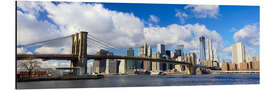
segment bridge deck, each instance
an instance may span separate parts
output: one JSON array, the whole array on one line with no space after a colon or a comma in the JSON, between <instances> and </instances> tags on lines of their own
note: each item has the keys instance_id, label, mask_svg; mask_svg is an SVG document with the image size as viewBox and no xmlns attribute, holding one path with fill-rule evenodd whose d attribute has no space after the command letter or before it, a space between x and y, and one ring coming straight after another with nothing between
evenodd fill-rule
<instances>
[{"instance_id":1,"label":"bridge deck","mask_svg":"<svg viewBox=\"0 0 270 90\"><path fill-rule=\"evenodd\" d=\"M93 59L97 60L106 59L122 59L135 60L152 61L159 62L163 62L179 64L186 64L190 65L190 63L181 61L176 61L171 59L167 59L151 58L146 57L130 56L114 56L98 55L87 55L87 59ZM17 54L16 59L17 60L28 60L37 59L54 60L73 60L77 58L77 55L67 54Z\"/></svg>"}]
</instances>

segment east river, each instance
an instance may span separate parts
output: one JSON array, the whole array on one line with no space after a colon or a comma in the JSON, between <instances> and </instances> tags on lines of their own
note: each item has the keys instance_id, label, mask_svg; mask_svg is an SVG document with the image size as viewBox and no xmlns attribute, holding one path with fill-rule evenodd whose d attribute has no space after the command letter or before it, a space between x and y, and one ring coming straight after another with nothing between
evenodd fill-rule
<instances>
[{"instance_id":1,"label":"east river","mask_svg":"<svg viewBox=\"0 0 270 90\"><path fill-rule=\"evenodd\" d=\"M260 78L259 79L259 74L230 74L218 75L214 75L208 74L210 75L170 75L160 76L140 75L119 75L105 76L105 77L101 79L91 80L72 80L52 81L43 81L23 82L17 82L17 88L20 89L34 89L53 88L81 88L102 87L130 87L151 86L180 86L201 85L227 85L248 84L259 84Z\"/></svg>"}]
</instances>

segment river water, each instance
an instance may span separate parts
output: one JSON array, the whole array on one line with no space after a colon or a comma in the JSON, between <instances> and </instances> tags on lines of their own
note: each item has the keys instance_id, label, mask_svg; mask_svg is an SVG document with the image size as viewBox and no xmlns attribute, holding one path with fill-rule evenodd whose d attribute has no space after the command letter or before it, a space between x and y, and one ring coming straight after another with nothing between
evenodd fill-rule
<instances>
[{"instance_id":1,"label":"river water","mask_svg":"<svg viewBox=\"0 0 270 90\"><path fill-rule=\"evenodd\" d=\"M74 80L54 81L43 81L23 82L17 82L17 88L20 89L33 89L54 88L81 88L102 87L130 87L151 86L180 86L201 85L225 85L246 84L259 84L259 74L227 74L225 75L171 75L159 76L141 75L137 75L121 76L117 75L111 76L105 76L105 77L101 79L91 80Z\"/></svg>"}]
</instances>

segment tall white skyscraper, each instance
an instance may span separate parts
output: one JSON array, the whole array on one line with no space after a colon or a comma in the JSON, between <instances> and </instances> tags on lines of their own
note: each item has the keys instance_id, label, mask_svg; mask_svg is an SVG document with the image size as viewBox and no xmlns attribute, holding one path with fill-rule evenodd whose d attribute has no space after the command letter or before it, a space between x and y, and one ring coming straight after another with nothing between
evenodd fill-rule
<instances>
[{"instance_id":1,"label":"tall white skyscraper","mask_svg":"<svg viewBox=\"0 0 270 90\"><path fill-rule=\"evenodd\" d=\"M213 53L212 44L212 40L210 39L206 39L206 60L211 61L213 61Z\"/></svg>"},{"instance_id":2,"label":"tall white skyscraper","mask_svg":"<svg viewBox=\"0 0 270 90\"><path fill-rule=\"evenodd\" d=\"M215 47L213 50L213 61L215 61L213 64L213 66L218 66L219 62L218 64L219 59L218 61L218 57L217 52Z\"/></svg>"},{"instance_id":3,"label":"tall white skyscraper","mask_svg":"<svg viewBox=\"0 0 270 90\"><path fill-rule=\"evenodd\" d=\"M237 43L233 45L232 46L232 63L238 64L244 61L245 59L245 49L243 45L241 44L243 43Z\"/></svg>"},{"instance_id":4,"label":"tall white skyscraper","mask_svg":"<svg viewBox=\"0 0 270 90\"><path fill-rule=\"evenodd\" d=\"M216 48L214 48L213 53L213 58L214 56L213 61L218 61L218 57L217 53Z\"/></svg>"}]
</instances>

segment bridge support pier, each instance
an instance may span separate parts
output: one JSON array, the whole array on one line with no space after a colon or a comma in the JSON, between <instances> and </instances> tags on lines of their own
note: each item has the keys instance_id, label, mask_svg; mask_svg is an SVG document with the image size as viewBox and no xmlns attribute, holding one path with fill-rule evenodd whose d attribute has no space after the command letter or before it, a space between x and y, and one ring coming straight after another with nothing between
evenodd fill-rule
<instances>
[{"instance_id":1,"label":"bridge support pier","mask_svg":"<svg viewBox=\"0 0 270 90\"><path fill-rule=\"evenodd\" d=\"M87 34L89 33L85 32L79 32L81 33L77 33L72 36L72 55L77 55L78 57L72 60L71 61L71 67L79 67L79 71L75 70L72 72L80 75L87 74Z\"/></svg>"},{"instance_id":2,"label":"bridge support pier","mask_svg":"<svg viewBox=\"0 0 270 90\"><path fill-rule=\"evenodd\" d=\"M186 74L191 75L196 75L196 68L197 67L188 65L184 68L186 68Z\"/></svg>"}]
</instances>

